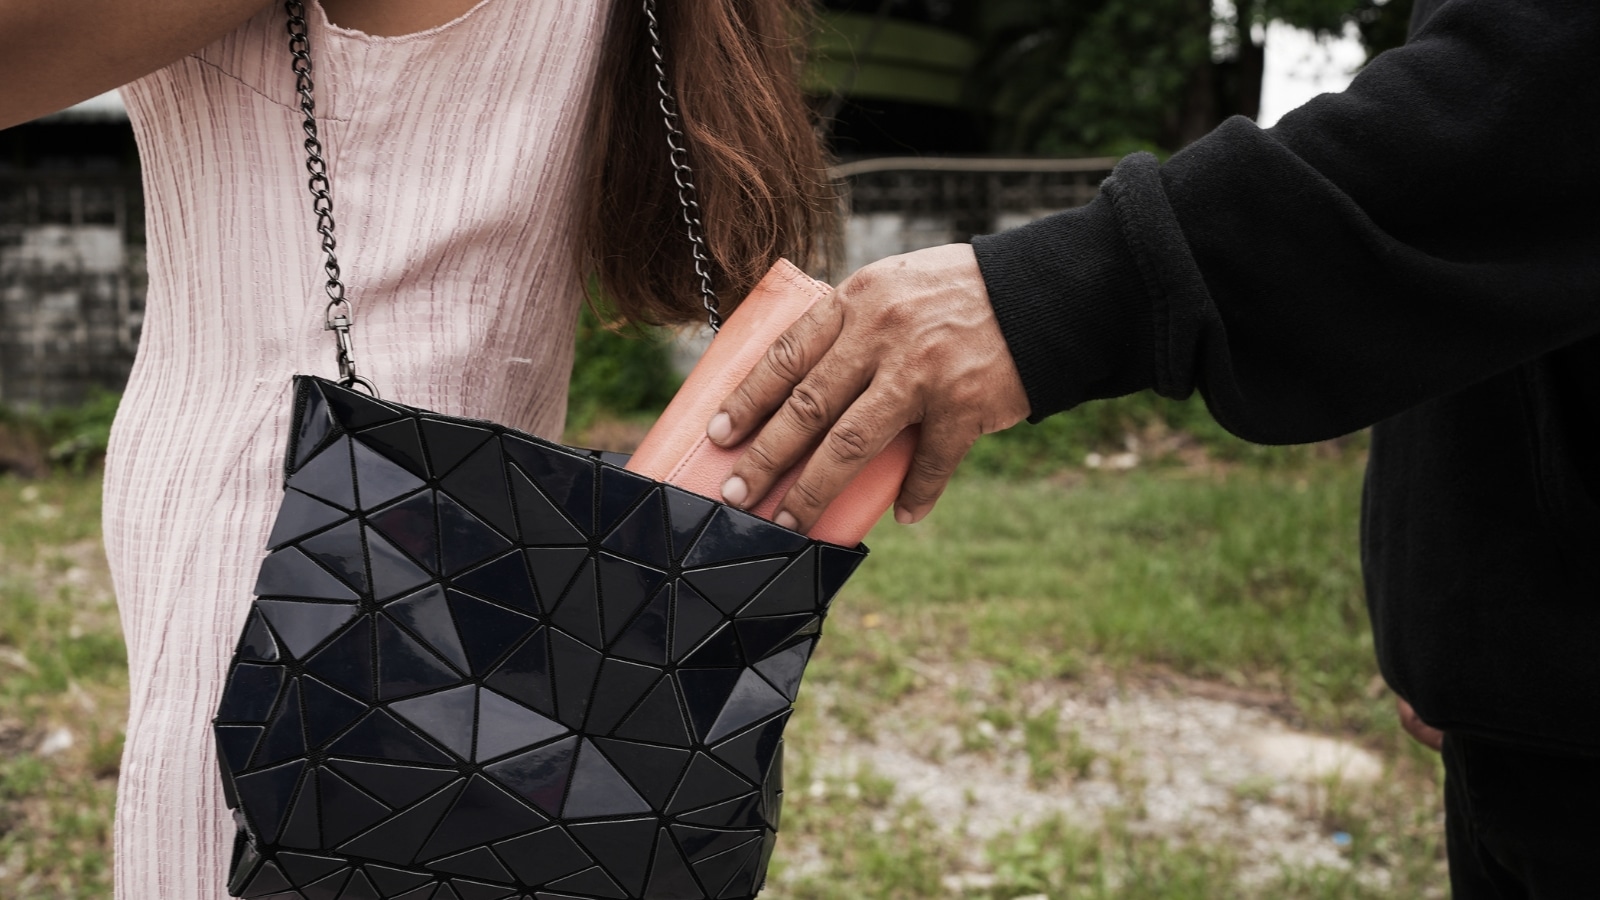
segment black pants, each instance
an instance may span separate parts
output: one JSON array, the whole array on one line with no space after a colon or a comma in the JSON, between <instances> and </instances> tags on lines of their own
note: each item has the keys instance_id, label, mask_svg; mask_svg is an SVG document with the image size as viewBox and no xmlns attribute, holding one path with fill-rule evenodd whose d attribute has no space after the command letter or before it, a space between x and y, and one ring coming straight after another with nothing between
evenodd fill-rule
<instances>
[{"instance_id":1,"label":"black pants","mask_svg":"<svg viewBox=\"0 0 1600 900\"><path fill-rule=\"evenodd\" d=\"M1479 739L1447 734L1444 743L1447 845L1453 900L1562 900L1600 896L1600 759L1554 755Z\"/></svg>"}]
</instances>

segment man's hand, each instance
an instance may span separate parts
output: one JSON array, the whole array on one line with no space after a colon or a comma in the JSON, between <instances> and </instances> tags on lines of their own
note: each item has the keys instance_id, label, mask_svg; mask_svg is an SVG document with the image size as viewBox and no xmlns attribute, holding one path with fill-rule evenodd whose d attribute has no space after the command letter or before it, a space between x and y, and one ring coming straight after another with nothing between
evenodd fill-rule
<instances>
[{"instance_id":1,"label":"man's hand","mask_svg":"<svg viewBox=\"0 0 1600 900\"><path fill-rule=\"evenodd\" d=\"M1397 709L1402 727L1412 738L1436 752L1440 751L1442 747L1443 732L1429 725L1421 719L1407 701L1397 696Z\"/></svg>"},{"instance_id":2,"label":"man's hand","mask_svg":"<svg viewBox=\"0 0 1600 900\"><path fill-rule=\"evenodd\" d=\"M885 259L859 270L806 314L777 341L708 424L708 437L718 445L731 446L761 428L722 488L725 501L746 508L759 501L779 477L815 446L816 452L783 500L774 521L802 532L809 529L854 476L906 426L921 423L920 441L896 503L896 519L904 525L920 520L932 509L958 464L979 436L1012 426L1027 417L1030 408L1018 371L996 320L973 251L969 245L948 245Z\"/></svg>"}]
</instances>

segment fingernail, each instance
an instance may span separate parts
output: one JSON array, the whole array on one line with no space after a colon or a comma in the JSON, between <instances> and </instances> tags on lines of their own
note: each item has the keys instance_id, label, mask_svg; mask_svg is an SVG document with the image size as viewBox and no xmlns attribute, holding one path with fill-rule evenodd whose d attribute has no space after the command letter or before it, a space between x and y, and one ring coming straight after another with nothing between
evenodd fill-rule
<instances>
[{"instance_id":1,"label":"fingernail","mask_svg":"<svg viewBox=\"0 0 1600 900\"><path fill-rule=\"evenodd\" d=\"M798 521L795 516L786 511L777 514L774 520L775 524L787 529L794 530L798 529Z\"/></svg>"},{"instance_id":2,"label":"fingernail","mask_svg":"<svg viewBox=\"0 0 1600 900\"><path fill-rule=\"evenodd\" d=\"M714 443L721 444L727 441L731 435L732 429L730 416L726 413L717 413L710 422L707 429L707 435Z\"/></svg>"},{"instance_id":3,"label":"fingernail","mask_svg":"<svg viewBox=\"0 0 1600 900\"><path fill-rule=\"evenodd\" d=\"M914 517L911 511L902 507L895 508L895 518L898 523L902 525L909 525L914 523Z\"/></svg>"},{"instance_id":4,"label":"fingernail","mask_svg":"<svg viewBox=\"0 0 1600 900\"><path fill-rule=\"evenodd\" d=\"M741 506L747 498L749 491L747 483L740 477L734 476L727 479L722 486L721 490L724 501L733 506Z\"/></svg>"}]
</instances>

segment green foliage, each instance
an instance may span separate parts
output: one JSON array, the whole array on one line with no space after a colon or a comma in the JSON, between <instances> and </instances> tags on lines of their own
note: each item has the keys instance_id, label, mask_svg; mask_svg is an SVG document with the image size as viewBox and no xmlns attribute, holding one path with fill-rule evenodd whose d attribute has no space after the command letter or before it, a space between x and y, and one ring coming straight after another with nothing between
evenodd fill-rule
<instances>
[{"instance_id":1,"label":"green foliage","mask_svg":"<svg viewBox=\"0 0 1600 900\"><path fill-rule=\"evenodd\" d=\"M672 368L670 334L666 330L632 326L617 327L604 322L588 304L584 306L579 320L569 395L568 431L582 429L601 413L617 416L657 412L671 399L681 381Z\"/></svg>"},{"instance_id":2,"label":"green foliage","mask_svg":"<svg viewBox=\"0 0 1600 900\"><path fill-rule=\"evenodd\" d=\"M111 428L120 399L120 394L97 389L80 405L44 410L23 410L0 406L0 449L15 449L18 445L42 448L44 458L51 466L81 473L104 458L109 440ZM28 462L0 459L0 462Z\"/></svg>"},{"instance_id":3,"label":"green foliage","mask_svg":"<svg viewBox=\"0 0 1600 900\"><path fill-rule=\"evenodd\" d=\"M963 464L963 471L975 474L1015 477L1044 475L1081 465L1087 453L1118 453L1132 448L1141 452L1141 465L1167 465L1178 460L1174 454L1203 454L1208 461L1245 462L1268 468L1299 464L1316 457L1363 450L1367 437L1360 433L1333 445L1271 447L1252 444L1235 437L1215 422L1198 396L1180 402L1146 392L1105 401L1090 403L1033 424L1024 424L980 439Z\"/></svg>"},{"instance_id":4,"label":"green foliage","mask_svg":"<svg viewBox=\"0 0 1600 900\"><path fill-rule=\"evenodd\" d=\"M1325 35L1341 35L1347 22L1356 23L1370 54L1403 42L1412 0L1237 0L1218 14L1210 0L983 0L975 14L981 57L971 76L971 103L995 115L992 143L996 151L1061 155L1117 155L1138 149L1172 151L1238 111L1252 116L1259 105L1261 48L1252 38L1253 27L1277 20Z\"/></svg>"}]
</instances>

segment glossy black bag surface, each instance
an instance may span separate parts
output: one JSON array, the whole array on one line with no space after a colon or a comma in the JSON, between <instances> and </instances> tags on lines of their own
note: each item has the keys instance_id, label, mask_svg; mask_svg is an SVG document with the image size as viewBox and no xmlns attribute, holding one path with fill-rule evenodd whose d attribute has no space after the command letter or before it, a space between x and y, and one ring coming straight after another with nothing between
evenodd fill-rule
<instances>
[{"instance_id":1,"label":"glossy black bag surface","mask_svg":"<svg viewBox=\"0 0 1600 900\"><path fill-rule=\"evenodd\" d=\"M866 552L820 543L718 503L626 472L605 455L574 451L496 425L446 417L377 400L320 379L299 377L282 504L214 726L226 797L240 827L229 889L237 897L318 900L558 900L562 898L750 898L759 890L775 841L781 798L781 735L829 602Z\"/></svg>"}]
</instances>

